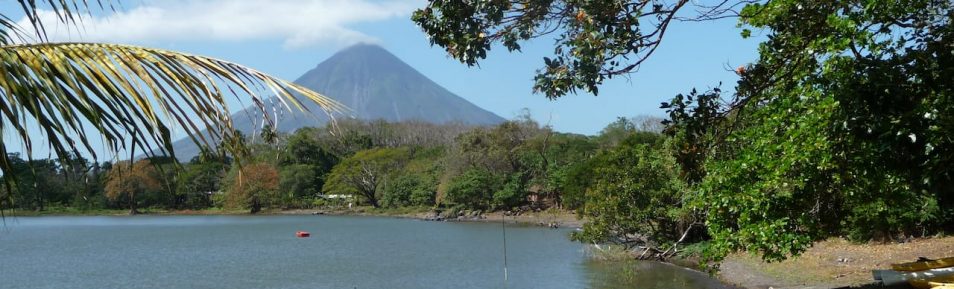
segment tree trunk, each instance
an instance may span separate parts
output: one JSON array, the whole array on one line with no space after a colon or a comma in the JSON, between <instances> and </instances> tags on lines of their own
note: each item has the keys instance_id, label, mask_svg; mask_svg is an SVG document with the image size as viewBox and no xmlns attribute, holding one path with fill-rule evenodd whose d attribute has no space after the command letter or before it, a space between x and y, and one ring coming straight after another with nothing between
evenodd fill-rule
<instances>
[{"instance_id":1,"label":"tree trunk","mask_svg":"<svg viewBox=\"0 0 954 289\"><path fill-rule=\"evenodd\" d=\"M129 204L130 208L129 215L134 215L139 214L138 210L137 209L137 205L135 199L135 195L136 194L132 193L129 196Z\"/></svg>"},{"instance_id":2,"label":"tree trunk","mask_svg":"<svg viewBox=\"0 0 954 289\"><path fill-rule=\"evenodd\" d=\"M368 200L371 206L375 208L379 208L379 204L378 201L374 195L372 194L369 198L368 196Z\"/></svg>"},{"instance_id":3,"label":"tree trunk","mask_svg":"<svg viewBox=\"0 0 954 289\"><path fill-rule=\"evenodd\" d=\"M261 205L257 198L253 198L250 205L250 212L251 214L255 214L261 211Z\"/></svg>"}]
</instances>

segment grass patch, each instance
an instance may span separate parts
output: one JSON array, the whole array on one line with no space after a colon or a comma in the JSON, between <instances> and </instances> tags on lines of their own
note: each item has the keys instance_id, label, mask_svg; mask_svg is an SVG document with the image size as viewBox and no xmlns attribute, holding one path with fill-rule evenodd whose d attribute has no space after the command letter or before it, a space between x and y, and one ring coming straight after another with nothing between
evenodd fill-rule
<instances>
[{"instance_id":1,"label":"grass patch","mask_svg":"<svg viewBox=\"0 0 954 289\"><path fill-rule=\"evenodd\" d=\"M682 258L701 258L704 252L710 244L707 240L702 242L695 243L685 244L678 247L677 257Z\"/></svg>"}]
</instances>

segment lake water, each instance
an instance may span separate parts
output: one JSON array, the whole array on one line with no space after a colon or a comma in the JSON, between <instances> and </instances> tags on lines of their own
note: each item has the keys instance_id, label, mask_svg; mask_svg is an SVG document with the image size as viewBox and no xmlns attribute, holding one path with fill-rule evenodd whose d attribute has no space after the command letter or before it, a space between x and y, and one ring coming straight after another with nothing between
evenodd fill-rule
<instances>
[{"instance_id":1,"label":"lake water","mask_svg":"<svg viewBox=\"0 0 954 289\"><path fill-rule=\"evenodd\" d=\"M653 262L601 263L587 261L582 245L568 240L569 231L507 225L508 281L504 283L502 230L500 223L449 223L387 218L322 216L134 216L123 217L6 217L0 233L0 288L367 288L721 288L720 284L700 273ZM295 238L297 230L311 231L312 238Z\"/></svg>"}]
</instances>

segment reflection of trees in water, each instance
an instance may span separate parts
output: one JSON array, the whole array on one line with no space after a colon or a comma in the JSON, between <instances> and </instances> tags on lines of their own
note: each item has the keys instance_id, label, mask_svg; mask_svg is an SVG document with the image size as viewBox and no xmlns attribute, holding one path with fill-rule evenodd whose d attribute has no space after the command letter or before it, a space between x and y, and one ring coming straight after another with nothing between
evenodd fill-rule
<instances>
[{"instance_id":1,"label":"reflection of trees in water","mask_svg":"<svg viewBox=\"0 0 954 289\"><path fill-rule=\"evenodd\" d=\"M668 289L687 288L725 288L721 283L714 279L710 278L704 273L699 272L672 265L657 262L635 261L601 262L586 262L585 266L590 282L588 288L593 289L652 288Z\"/></svg>"}]
</instances>

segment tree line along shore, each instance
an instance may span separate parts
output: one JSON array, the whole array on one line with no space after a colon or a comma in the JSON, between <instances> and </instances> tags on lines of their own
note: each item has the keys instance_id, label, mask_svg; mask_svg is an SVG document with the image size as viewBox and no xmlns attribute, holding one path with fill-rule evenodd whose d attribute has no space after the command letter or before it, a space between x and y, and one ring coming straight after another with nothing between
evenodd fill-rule
<instances>
[{"instance_id":1,"label":"tree line along shore","mask_svg":"<svg viewBox=\"0 0 954 289\"><path fill-rule=\"evenodd\" d=\"M184 164L168 157L145 157L135 161L95 162L76 156L64 159L25 159L18 154L9 154L16 171L3 177L12 184L4 189L3 209L12 209L22 215L140 212L166 213L191 211L217 213L305 210L342 212L367 207L378 211L435 212L435 217L450 218L460 215L480 215L484 212L509 212L513 215L557 209L574 210L582 205L585 178L578 176L588 170L584 163L603 150L612 150L630 138L649 143L661 140L661 119L647 117L619 120L609 125L597 137L560 133L534 122L528 113L496 126L438 125L421 122L400 122L341 120L334 127L304 128L292 133L281 133L265 128L258 134L241 137L247 153L238 160L223 150L206 149Z\"/></svg>"},{"instance_id":2,"label":"tree line along shore","mask_svg":"<svg viewBox=\"0 0 954 289\"><path fill-rule=\"evenodd\" d=\"M239 164L226 152L207 149L184 164L167 157L144 158L139 160L98 163L81 158L26 160L15 154L9 155L18 171L4 176L13 186L4 187L3 209L27 214L91 214L143 211L158 213L258 213L264 211L336 212L346 214L395 215L450 218L471 218L493 212L510 216L541 215L546 212L574 212L578 218L588 221L572 237L582 242L619 244L646 259L664 259L676 256L688 246L705 248L694 251L708 264L715 264L731 251L714 251L719 241L708 226L720 216L706 210L726 210L725 206L740 206L724 195L715 204L711 201L725 191L714 191L691 181L702 168L688 144L692 144L676 110L668 120L650 117L621 118L605 127L597 136L559 133L534 121L528 112L496 126L343 120L333 127L305 128L286 135L265 127L259 134L242 137L248 153ZM860 242L873 240L882 242L943 234L946 220L937 218L935 224L895 218L874 220L865 227L844 225L816 237L790 232L791 238L807 238L807 243L780 252L749 250L777 260L798 254L816 241L837 236ZM935 200L932 214L945 215L951 208ZM760 242L768 246L777 241L767 237ZM527 221L550 224L545 217ZM843 225L863 215L839 220ZM559 223L569 223L563 213Z\"/></svg>"}]
</instances>

